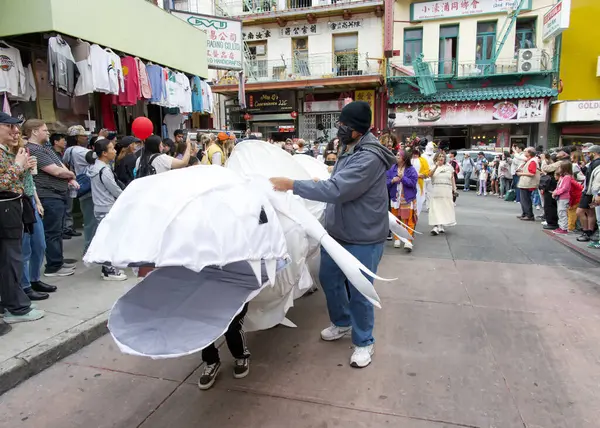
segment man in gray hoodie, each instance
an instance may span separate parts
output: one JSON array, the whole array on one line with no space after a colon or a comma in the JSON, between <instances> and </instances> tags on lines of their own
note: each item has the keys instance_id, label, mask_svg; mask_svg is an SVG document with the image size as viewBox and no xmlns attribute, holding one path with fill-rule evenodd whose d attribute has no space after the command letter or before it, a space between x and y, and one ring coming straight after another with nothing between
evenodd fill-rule
<instances>
[{"instance_id":1,"label":"man in gray hoodie","mask_svg":"<svg viewBox=\"0 0 600 428\"><path fill-rule=\"evenodd\" d=\"M310 180L296 181L286 178L271 178L275 189L281 191L293 190L294 194L310 200L326 202L325 225L328 233L367 267L376 273L382 254L389 229L388 212L388 196L386 182L386 172L397 160L391 151L381 144L370 131L371 111L368 102L357 101L347 105L342 109L339 120L337 136L342 146L339 158L329 180L317 181ZM348 282L350 298L346 289L347 278L325 250L321 250L320 280L326 297L331 326L321 331L321 339L328 341L337 340L351 332L355 349L350 361L353 367L362 368L370 364L373 351L374 307Z\"/></svg>"}]
</instances>

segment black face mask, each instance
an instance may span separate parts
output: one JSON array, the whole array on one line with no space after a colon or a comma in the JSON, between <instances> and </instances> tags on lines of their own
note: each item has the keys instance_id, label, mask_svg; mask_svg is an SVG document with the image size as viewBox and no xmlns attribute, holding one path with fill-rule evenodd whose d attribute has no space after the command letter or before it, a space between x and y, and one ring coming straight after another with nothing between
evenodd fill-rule
<instances>
[{"instance_id":1,"label":"black face mask","mask_svg":"<svg viewBox=\"0 0 600 428\"><path fill-rule=\"evenodd\" d=\"M336 161L332 160L326 160L325 163L325 165L330 166L331 166L335 165Z\"/></svg>"},{"instance_id":2,"label":"black face mask","mask_svg":"<svg viewBox=\"0 0 600 428\"><path fill-rule=\"evenodd\" d=\"M337 136L337 137L342 145L346 145L351 144L354 140L352 136L352 129L349 127L345 125L340 125L338 129Z\"/></svg>"}]
</instances>

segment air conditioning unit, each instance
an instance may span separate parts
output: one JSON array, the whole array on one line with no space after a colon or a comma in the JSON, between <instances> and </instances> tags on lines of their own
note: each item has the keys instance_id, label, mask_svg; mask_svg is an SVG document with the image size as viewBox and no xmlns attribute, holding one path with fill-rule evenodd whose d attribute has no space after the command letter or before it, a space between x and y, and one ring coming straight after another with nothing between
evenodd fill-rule
<instances>
[{"instance_id":1,"label":"air conditioning unit","mask_svg":"<svg viewBox=\"0 0 600 428\"><path fill-rule=\"evenodd\" d=\"M541 49L520 49L518 52L518 72L532 72L541 71L543 54Z\"/></svg>"}]
</instances>

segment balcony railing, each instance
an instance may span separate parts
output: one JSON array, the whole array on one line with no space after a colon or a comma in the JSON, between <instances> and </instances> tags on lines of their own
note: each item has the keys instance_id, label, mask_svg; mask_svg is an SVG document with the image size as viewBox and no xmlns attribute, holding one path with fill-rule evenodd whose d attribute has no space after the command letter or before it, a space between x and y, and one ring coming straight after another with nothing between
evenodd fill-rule
<instances>
[{"instance_id":1,"label":"balcony railing","mask_svg":"<svg viewBox=\"0 0 600 428\"><path fill-rule=\"evenodd\" d=\"M216 4L217 13L229 16L240 16L260 14L279 14L284 12L307 11L315 12L321 9L357 7L367 5L383 4L383 0L219 0Z\"/></svg>"},{"instance_id":2,"label":"balcony railing","mask_svg":"<svg viewBox=\"0 0 600 428\"><path fill-rule=\"evenodd\" d=\"M534 59L527 61L519 61L518 59L502 60L497 60L495 64L491 64L481 63L477 61L465 62L459 62L455 60L437 61L422 61L428 67L431 76L437 79L441 79L460 78L464 79L508 75L537 74L552 73L558 70L558 60L546 53L538 59ZM402 64L401 60L397 61L392 60L391 64L390 77L410 77L414 72L413 67Z\"/></svg>"},{"instance_id":3,"label":"balcony railing","mask_svg":"<svg viewBox=\"0 0 600 428\"><path fill-rule=\"evenodd\" d=\"M258 82L334 78L341 77L371 75L383 75L382 65L376 60L368 59L366 54L348 53L326 53L271 60L253 59L245 63L245 74L249 83Z\"/></svg>"}]
</instances>

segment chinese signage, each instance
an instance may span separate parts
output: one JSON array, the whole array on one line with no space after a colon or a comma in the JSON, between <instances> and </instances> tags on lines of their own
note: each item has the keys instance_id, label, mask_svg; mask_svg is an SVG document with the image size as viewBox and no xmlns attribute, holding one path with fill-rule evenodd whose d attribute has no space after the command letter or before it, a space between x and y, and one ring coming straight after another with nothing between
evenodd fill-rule
<instances>
[{"instance_id":1,"label":"chinese signage","mask_svg":"<svg viewBox=\"0 0 600 428\"><path fill-rule=\"evenodd\" d=\"M218 69L241 70L242 66L243 50L241 30L241 22L219 17L172 11L172 14L206 33L207 37L207 60L209 68Z\"/></svg>"},{"instance_id":2,"label":"chinese signage","mask_svg":"<svg viewBox=\"0 0 600 428\"><path fill-rule=\"evenodd\" d=\"M515 101L490 101L455 103L443 103L399 105L396 109L395 127L422 127L456 125L472 125L518 123L537 123L546 122L547 104L546 99L527 99Z\"/></svg>"},{"instance_id":3,"label":"chinese signage","mask_svg":"<svg viewBox=\"0 0 600 428\"><path fill-rule=\"evenodd\" d=\"M247 95L247 99L248 99L246 111L250 113L277 112L290 112L294 111L296 105L294 92L290 91L282 91L278 92L263 92L251 93Z\"/></svg>"},{"instance_id":4,"label":"chinese signage","mask_svg":"<svg viewBox=\"0 0 600 428\"><path fill-rule=\"evenodd\" d=\"M272 34L272 30L267 30L260 28L262 29L251 29L242 31L242 37L244 41L262 41L271 38Z\"/></svg>"},{"instance_id":5,"label":"chinese signage","mask_svg":"<svg viewBox=\"0 0 600 428\"><path fill-rule=\"evenodd\" d=\"M546 41L559 35L565 30L569 28L570 18L571 0L562 0L553 7L544 15L542 32L543 40Z\"/></svg>"},{"instance_id":6,"label":"chinese signage","mask_svg":"<svg viewBox=\"0 0 600 428\"><path fill-rule=\"evenodd\" d=\"M371 109L372 114L371 115L372 118L371 123L372 127L374 124L375 98L375 90L355 90L355 101L364 101L368 103Z\"/></svg>"},{"instance_id":7,"label":"chinese signage","mask_svg":"<svg viewBox=\"0 0 600 428\"><path fill-rule=\"evenodd\" d=\"M587 122L600 121L600 100L596 100L594 101L568 101L555 104L552 108L552 123L571 122Z\"/></svg>"},{"instance_id":8,"label":"chinese signage","mask_svg":"<svg viewBox=\"0 0 600 428\"><path fill-rule=\"evenodd\" d=\"M436 0L416 3L411 4L411 21L417 21L437 19L457 18L474 15L501 13L516 9L520 0ZM524 5L523 10L530 9L532 0L524 0Z\"/></svg>"},{"instance_id":9,"label":"chinese signage","mask_svg":"<svg viewBox=\"0 0 600 428\"><path fill-rule=\"evenodd\" d=\"M340 32L349 31L360 30L364 28L363 19L355 19L353 20L345 20L333 22L328 22L327 25L328 29L332 32Z\"/></svg>"},{"instance_id":10,"label":"chinese signage","mask_svg":"<svg viewBox=\"0 0 600 428\"><path fill-rule=\"evenodd\" d=\"M294 37L315 35L320 34L321 30L320 25L316 24L302 24L294 26L290 26L280 29L280 37Z\"/></svg>"}]
</instances>

